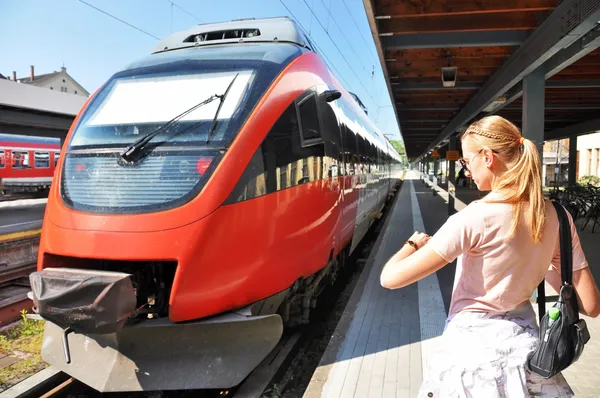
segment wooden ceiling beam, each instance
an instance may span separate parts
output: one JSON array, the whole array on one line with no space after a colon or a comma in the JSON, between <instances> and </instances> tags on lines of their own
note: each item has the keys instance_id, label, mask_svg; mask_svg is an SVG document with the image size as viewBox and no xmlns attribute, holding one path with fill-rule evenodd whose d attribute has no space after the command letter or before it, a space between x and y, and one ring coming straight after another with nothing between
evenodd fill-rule
<instances>
[{"instance_id":1,"label":"wooden ceiling beam","mask_svg":"<svg viewBox=\"0 0 600 398\"><path fill-rule=\"evenodd\" d=\"M408 98L419 97L429 97L452 96L465 96L469 97L475 94L476 90L472 89L468 90L453 90L452 88L444 89L443 88L439 90L422 90L406 92L407 91L400 91L394 93L396 97L404 97Z\"/></svg>"},{"instance_id":2,"label":"wooden ceiling beam","mask_svg":"<svg viewBox=\"0 0 600 398\"><path fill-rule=\"evenodd\" d=\"M468 58L492 58L499 57L503 58L511 55L514 50L512 47L504 46L495 46L491 47L466 47L442 48L401 49L403 50L389 49L384 50L386 59L434 59L452 57L457 59Z\"/></svg>"},{"instance_id":3,"label":"wooden ceiling beam","mask_svg":"<svg viewBox=\"0 0 600 398\"><path fill-rule=\"evenodd\" d=\"M396 71L395 75L400 79L413 78L419 78L426 77L430 78L437 77L439 82L441 79L441 70L437 68L432 68L428 69L404 69ZM458 68L456 73L457 75L457 80L463 80L462 77L479 76L486 78L497 72L498 68L474 67L472 68Z\"/></svg>"},{"instance_id":4,"label":"wooden ceiling beam","mask_svg":"<svg viewBox=\"0 0 600 398\"><path fill-rule=\"evenodd\" d=\"M391 33L395 35L406 34L415 34L433 32L464 32L487 31L516 30L531 30L536 28L539 24L541 19L536 12L523 12L519 13L507 12L499 13L479 15L475 17L466 14L458 15L428 16L428 18L390 19L385 19L380 22L379 32L382 34Z\"/></svg>"},{"instance_id":5,"label":"wooden ceiling beam","mask_svg":"<svg viewBox=\"0 0 600 398\"><path fill-rule=\"evenodd\" d=\"M472 15L502 12L540 11L551 10L556 7L556 0L488 0L484 1L462 0L432 0L410 1L380 0L375 2L375 18L389 17L414 18L447 15Z\"/></svg>"},{"instance_id":6,"label":"wooden ceiling beam","mask_svg":"<svg viewBox=\"0 0 600 398\"><path fill-rule=\"evenodd\" d=\"M394 74L396 70L401 70L404 68L439 68L451 66L456 66L457 68L480 67L500 67L508 56L500 57L467 58L453 58L451 55L445 58L441 57L437 58L421 59L411 59L395 58L395 62L387 62L389 73Z\"/></svg>"},{"instance_id":7,"label":"wooden ceiling beam","mask_svg":"<svg viewBox=\"0 0 600 398\"><path fill-rule=\"evenodd\" d=\"M585 81L589 81L600 80L600 70L597 72L589 74L562 74L562 71L548 79L547 81L559 81L566 82Z\"/></svg>"},{"instance_id":8,"label":"wooden ceiling beam","mask_svg":"<svg viewBox=\"0 0 600 398\"><path fill-rule=\"evenodd\" d=\"M574 64L565 68L558 73L563 76L570 75L591 75L595 74L600 76L600 67L597 65L584 65Z\"/></svg>"}]
</instances>

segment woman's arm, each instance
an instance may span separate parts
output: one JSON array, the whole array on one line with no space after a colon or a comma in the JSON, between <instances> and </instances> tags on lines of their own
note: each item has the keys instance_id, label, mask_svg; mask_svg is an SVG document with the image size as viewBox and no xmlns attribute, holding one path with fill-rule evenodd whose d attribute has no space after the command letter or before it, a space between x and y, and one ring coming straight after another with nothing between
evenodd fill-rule
<instances>
[{"instance_id":1,"label":"woman's arm","mask_svg":"<svg viewBox=\"0 0 600 398\"><path fill-rule=\"evenodd\" d=\"M579 270L573 271L573 284L578 301L580 313L595 318L600 315L600 293L594 279L594 278L588 266ZM552 266L546 275L546 279L551 286L558 292L560 292L561 283L561 278L560 273L554 268Z\"/></svg>"},{"instance_id":2,"label":"woman's arm","mask_svg":"<svg viewBox=\"0 0 600 398\"><path fill-rule=\"evenodd\" d=\"M382 271L380 278L381 285L385 288L392 289L397 289L409 285L422 279L445 266L448 263L426 244L429 239L429 235L421 234L417 232L409 239L415 242L419 248L418 250L407 244L386 263Z\"/></svg>"}]
</instances>

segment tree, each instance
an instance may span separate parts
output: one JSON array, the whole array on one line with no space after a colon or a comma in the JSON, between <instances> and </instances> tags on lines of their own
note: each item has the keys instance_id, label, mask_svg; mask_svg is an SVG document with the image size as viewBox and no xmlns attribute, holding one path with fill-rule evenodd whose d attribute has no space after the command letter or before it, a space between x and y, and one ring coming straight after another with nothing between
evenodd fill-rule
<instances>
[{"instance_id":1,"label":"tree","mask_svg":"<svg viewBox=\"0 0 600 398\"><path fill-rule=\"evenodd\" d=\"M403 142L402 142L398 140L390 140L390 143L399 154L403 156L404 154L405 156L405 150Z\"/></svg>"},{"instance_id":2,"label":"tree","mask_svg":"<svg viewBox=\"0 0 600 398\"><path fill-rule=\"evenodd\" d=\"M406 155L405 147L403 142L398 140L389 140L390 143L398 153L400 156L404 165L407 166L408 162Z\"/></svg>"}]
</instances>

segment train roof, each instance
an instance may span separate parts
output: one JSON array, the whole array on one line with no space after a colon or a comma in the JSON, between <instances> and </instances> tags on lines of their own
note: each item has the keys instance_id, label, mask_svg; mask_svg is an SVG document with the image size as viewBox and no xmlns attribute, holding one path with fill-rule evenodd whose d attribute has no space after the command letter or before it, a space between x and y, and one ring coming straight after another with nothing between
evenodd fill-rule
<instances>
[{"instance_id":1,"label":"train roof","mask_svg":"<svg viewBox=\"0 0 600 398\"><path fill-rule=\"evenodd\" d=\"M295 44L315 52L313 44L308 37L296 23L288 17L275 17L256 19L252 18L232 20L225 22L201 24L184 31L174 33L159 42L151 52L156 53L192 47L217 45L222 44L229 44L271 42L286 42Z\"/></svg>"},{"instance_id":2,"label":"train roof","mask_svg":"<svg viewBox=\"0 0 600 398\"><path fill-rule=\"evenodd\" d=\"M57 150L60 145L60 138L42 137L26 136L22 135L10 134L0 134L0 142L4 143L25 144L57 144Z\"/></svg>"},{"instance_id":3,"label":"train roof","mask_svg":"<svg viewBox=\"0 0 600 398\"><path fill-rule=\"evenodd\" d=\"M244 61L269 62L280 65L286 65L293 59L301 55L306 50L296 45L283 43L276 45L269 43L257 43L250 46L213 46L205 48L201 51L197 51L194 47L186 48L176 51L170 51L149 55L128 65L125 70L140 68L151 67L157 65L184 60L195 60Z\"/></svg>"}]
</instances>

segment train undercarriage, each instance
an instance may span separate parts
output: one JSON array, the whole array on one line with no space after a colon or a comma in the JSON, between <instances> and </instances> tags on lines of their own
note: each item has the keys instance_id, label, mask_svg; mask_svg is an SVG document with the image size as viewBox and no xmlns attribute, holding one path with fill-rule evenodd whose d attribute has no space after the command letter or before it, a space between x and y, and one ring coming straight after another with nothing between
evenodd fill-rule
<instances>
[{"instance_id":1,"label":"train undercarriage","mask_svg":"<svg viewBox=\"0 0 600 398\"><path fill-rule=\"evenodd\" d=\"M32 297L35 304L34 310L46 320L42 357L54 366L101 392L197 389L230 388L242 382L279 342L284 329L310 322L311 309L315 307L319 296L329 284L333 284L340 269L346 262L349 250L345 250L336 257L331 256L328 265L314 275L296 280L289 288L270 297L233 311L190 322L174 323L168 319L169 297L176 266L175 262L151 262L143 264L130 262L76 259L46 254L44 262L52 266L31 275Z\"/></svg>"}]
</instances>

